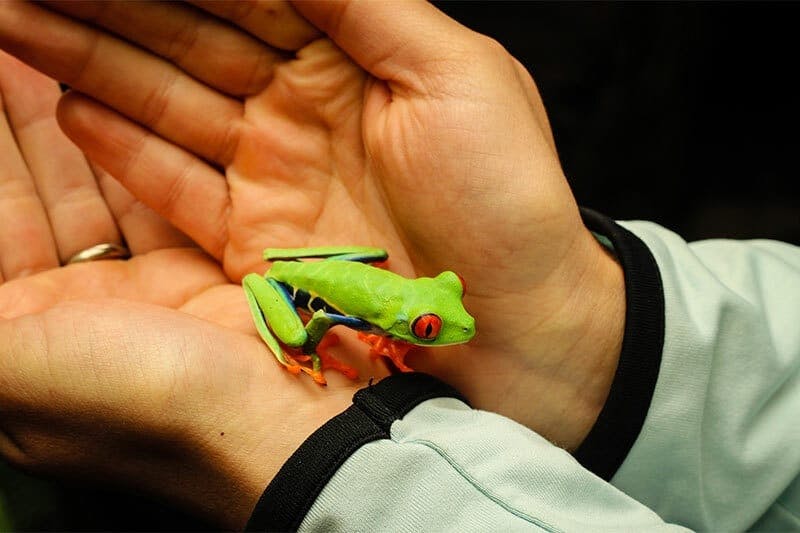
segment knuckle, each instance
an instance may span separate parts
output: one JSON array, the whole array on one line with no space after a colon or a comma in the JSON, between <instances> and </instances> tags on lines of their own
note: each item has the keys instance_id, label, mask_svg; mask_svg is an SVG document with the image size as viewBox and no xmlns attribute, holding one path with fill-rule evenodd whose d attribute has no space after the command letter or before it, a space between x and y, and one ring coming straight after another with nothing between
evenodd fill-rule
<instances>
[{"instance_id":1,"label":"knuckle","mask_svg":"<svg viewBox=\"0 0 800 533\"><path fill-rule=\"evenodd\" d=\"M216 153L212 155L212 160L219 163L225 167L231 164L237 152L242 134L242 123L238 119L227 123L225 127L221 129L218 140L214 145L218 147Z\"/></svg>"},{"instance_id":2,"label":"knuckle","mask_svg":"<svg viewBox=\"0 0 800 533\"><path fill-rule=\"evenodd\" d=\"M476 48L475 53L481 63L495 67L499 64L513 64L513 57L501 42L489 36L481 34L476 34Z\"/></svg>"},{"instance_id":3,"label":"knuckle","mask_svg":"<svg viewBox=\"0 0 800 533\"><path fill-rule=\"evenodd\" d=\"M147 93L142 100L141 107L141 115L143 124L151 129L158 130L158 125L163 117L166 109L170 100L170 95L175 87L179 74L178 69L172 69L162 77L159 83L154 84L154 88Z\"/></svg>"}]
</instances>

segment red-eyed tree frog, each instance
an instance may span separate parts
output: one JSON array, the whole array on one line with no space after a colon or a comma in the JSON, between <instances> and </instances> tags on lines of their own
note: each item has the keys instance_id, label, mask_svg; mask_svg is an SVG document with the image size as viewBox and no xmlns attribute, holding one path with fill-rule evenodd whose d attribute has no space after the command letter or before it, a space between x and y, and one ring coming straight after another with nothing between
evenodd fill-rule
<instances>
[{"instance_id":1,"label":"red-eyed tree frog","mask_svg":"<svg viewBox=\"0 0 800 533\"><path fill-rule=\"evenodd\" d=\"M264 259L273 263L265 275L251 274L245 276L242 282L258 333L281 364L292 373L306 372L320 385L326 385L322 370L333 367L352 379L358 378L355 370L335 359L325 349L339 339L326 334L333 326L342 325L359 331L359 337L371 346L370 353L373 357L387 356L400 371L412 371L403 361L407 351L414 346L441 346L468 342L475 334L475 321L463 307L464 282L456 273L446 271L433 278L424 277L409 279L370 264L387 260L389 254L383 249L363 247L319 247L291 249L268 249L264 251ZM305 326L299 312L311 315ZM300 364L311 360L311 367ZM302 261L315 258L319 261Z\"/></svg>"}]
</instances>

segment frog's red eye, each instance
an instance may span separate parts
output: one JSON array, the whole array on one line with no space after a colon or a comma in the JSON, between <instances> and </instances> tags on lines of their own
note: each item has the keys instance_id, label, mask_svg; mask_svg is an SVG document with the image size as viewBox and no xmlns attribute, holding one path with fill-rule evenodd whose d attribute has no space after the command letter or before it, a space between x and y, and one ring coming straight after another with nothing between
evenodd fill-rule
<instances>
[{"instance_id":1,"label":"frog's red eye","mask_svg":"<svg viewBox=\"0 0 800 533\"><path fill-rule=\"evenodd\" d=\"M425 314L416 318L413 322L411 328L413 333L417 338L425 340L432 340L436 338L441 330L442 322L441 318L434 314Z\"/></svg>"}]
</instances>

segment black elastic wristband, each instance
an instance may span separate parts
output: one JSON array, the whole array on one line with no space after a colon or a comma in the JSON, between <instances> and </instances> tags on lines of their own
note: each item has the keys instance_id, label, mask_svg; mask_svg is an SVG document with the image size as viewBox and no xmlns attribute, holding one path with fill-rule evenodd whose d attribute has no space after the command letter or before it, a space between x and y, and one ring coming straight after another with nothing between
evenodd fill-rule
<instances>
[{"instance_id":1,"label":"black elastic wristband","mask_svg":"<svg viewBox=\"0 0 800 533\"><path fill-rule=\"evenodd\" d=\"M608 238L613 245L615 254L623 269L626 294L626 306L624 336L618 365L607 401L594 426L574 455L581 464L605 480L610 480L619 468L635 442L642 428L651 403L660 368L664 337L664 297L661 276L653 255L641 239L609 218L587 209L580 209L584 222L589 229Z\"/></svg>"},{"instance_id":2,"label":"black elastic wristband","mask_svg":"<svg viewBox=\"0 0 800 533\"><path fill-rule=\"evenodd\" d=\"M390 429L393 422L401 418L420 403L436 397L452 397L468 403L455 389L431 376L419 373L405 373L388 377L357 392L354 396L352 406L323 425L305 441L283 466L261 496L246 526L245 531L293 531L297 529L324 487L339 468L358 448L371 441L390 437Z\"/></svg>"}]
</instances>

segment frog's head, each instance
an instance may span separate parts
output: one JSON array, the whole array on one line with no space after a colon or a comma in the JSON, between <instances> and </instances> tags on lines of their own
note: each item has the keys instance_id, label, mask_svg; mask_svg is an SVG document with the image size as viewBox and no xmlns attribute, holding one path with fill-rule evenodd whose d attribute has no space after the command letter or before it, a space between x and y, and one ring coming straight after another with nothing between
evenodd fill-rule
<instances>
[{"instance_id":1,"label":"frog's head","mask_svg":"<svg viewBox=\"0 0 800 533\"><path fill-rule=\"evenodd\" d=\"M465 290L464 282L457 274L447 271L433 278L419 278L413 281L413 289L406 295L401 315L388 332L393 336L414 344L438 346L465 343L475 336L475 319L468 314L463 305L462 300Z\"/></svg>"}]
</instances>

